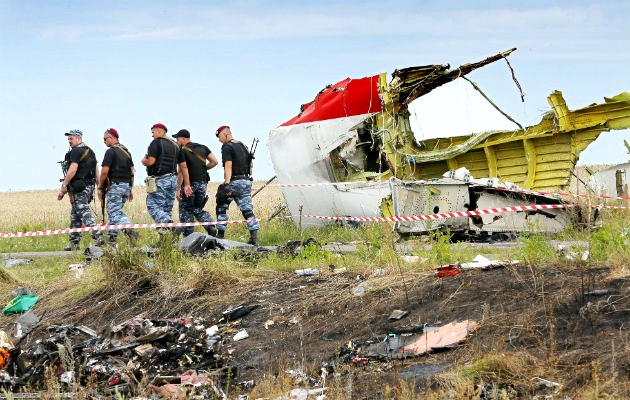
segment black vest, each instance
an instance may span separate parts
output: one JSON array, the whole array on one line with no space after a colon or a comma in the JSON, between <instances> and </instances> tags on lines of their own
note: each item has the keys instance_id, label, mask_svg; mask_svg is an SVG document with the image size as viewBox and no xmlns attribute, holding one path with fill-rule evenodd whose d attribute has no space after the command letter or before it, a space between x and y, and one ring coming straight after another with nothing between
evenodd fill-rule
<instances>
[{"instance_id":1,"label":"black vest","mask_svg":"<svg viewBox=\"0 0 630 400\"><path fill-rule=\"evenodd\" d=\"M250 176L250 171L251 157L247 148L241 141L231 140L229 143L233 149L232 170L232 177L239 176Z\"/></svg>"},{"instance_id":2,"label":"black vest","mask_svg":"<svg viewBox=\"0 0 630 400\"><path fill-rule=\"evenodd\" d=\"M160 137L155 140L159 140L161 150L155 164L147 168L147 173L152 176L159 176L170 173L173 173L177 171L177 159L179 148L176 143L166 138Z\"/></svg>"},{"instance_id":3,"label":"black vest","mask_svg":"<svg viewBox=\"0 0 630 400\"><path fill-rule=\"evenodd\" d=\"M117 183L124 182L129 183L131 180L131 173L132 161L131 156L127 148L118 143L109 148L113 151L113 157L108 176L111 181Z\"/></svg>"},{"instance_id":4,"label":"black vest","mask_svg":"<svg viewBox=\"0 0 630 400\"><path fill-rule=\"evenodd\" d=\"M70 155L72 151L80 151L81 155L75 175L71 181L72 182L79 180L83 180L87 181L86 183L95 183L95 169L97 164L97 160L94 152L86 145L76 147L68 152L65 157L66 162L70 165Z\"/></svg>"}]
</instances>

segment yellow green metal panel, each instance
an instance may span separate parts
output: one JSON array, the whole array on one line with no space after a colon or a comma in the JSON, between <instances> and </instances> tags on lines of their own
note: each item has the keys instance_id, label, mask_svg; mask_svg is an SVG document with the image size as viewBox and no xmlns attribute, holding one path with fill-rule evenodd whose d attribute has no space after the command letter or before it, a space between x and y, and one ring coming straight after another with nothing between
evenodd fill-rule
<instances>
[{"instance_id":1,"label":"yellow green metal panel","mask_svg":"<svg viewBox=\"0 0 630 400\"><path fill-rule=\"evenodd\" d=\"M604 103L591 105L575 111L569 109L560 91L555 91L548 96L551 112L546 113L538 124L517 130L484 132L472 135L416 141L410 128L406 101L411 97L426 94L435 87L456 78L445 66L428 66L414 68L394 74L395 78L388 84L385 73L380 75L379 84L384 106L382 112L372 117L371 122L380 136L380 147L391 169L388 176L395 176L401 179L423 179L440 178L447 170L462 167L468 168L475 177L494 176L512 181L532 189L560 189L566 186L581 152L605 130L630 128L630 93L626 92L607 99ZM371 178L360 172L350 176L344 176L346 180L362 180ZM471 71L467 66L460 66L461 71Z\"/></svg>"}]
</instances>

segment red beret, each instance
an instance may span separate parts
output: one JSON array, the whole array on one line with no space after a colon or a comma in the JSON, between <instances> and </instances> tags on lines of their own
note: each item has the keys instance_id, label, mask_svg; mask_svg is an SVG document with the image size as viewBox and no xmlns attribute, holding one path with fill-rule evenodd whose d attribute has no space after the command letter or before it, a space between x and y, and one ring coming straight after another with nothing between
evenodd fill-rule
<instances>
[{"instance_id":1,"label":"red beret","mask_svg":"<svg viewBox=\"0 0 630 400\"><path fill-rule=\"evenodd\" d=\"M216 136L218 137L221 131L227 128L228 130L229 128L229 126L225 125L223 125L219 127L216 131Z\"/></svg>"},{"instance_id":2,"label":"red beret","mask_svg":"<svg viewBox=\"0 0 630 400\"><path fill-rule=\"evenodd\" d=\"M118 139L119 137L119 135L116 129L112 128L108 128L105 132L113 136Z\"/></svg>"},{"instance_id":3,"label":"red beret","mask_svg":"<svg viewBox=\"0 0 630 400\"><path fill-rule=\"evenodd\" d=\"M165 132L169 132L168 131L165 125L161 123L157 123L155 124L150 128L152 129L159 128L163 129Z\"/></svg>"}]
</instances>

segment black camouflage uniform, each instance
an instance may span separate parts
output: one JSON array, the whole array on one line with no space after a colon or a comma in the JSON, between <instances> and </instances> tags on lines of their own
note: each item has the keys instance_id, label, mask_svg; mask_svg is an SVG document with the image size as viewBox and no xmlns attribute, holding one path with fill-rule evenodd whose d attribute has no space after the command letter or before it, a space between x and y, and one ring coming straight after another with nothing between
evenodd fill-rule
<instances>
[{"instance_id":1,"label":"black camouflage uniform","mask_svg":"<svg viewBox=\"0 0 630 400\"><path fill-rule=\"evenodd\" d=\"M70 166L73 163L77 163L78 167L74 176L67 186L68 191L71 203L71 228L80 228L83 226L89 227L96 226L89 204L93 198L96 180L95 174L97 162L95 154L88 146L81 142L66 153L65 158L66 165ZM78 249L82 235L79 231L69 234L70 243L66 250L71 250ZM96 245L102 245L104 242L102 232L96 230L91 232ZM82 132L78 130L73 130L65 134L66 136L71 135L82 136Z\"/></svg>"}]
</instances>

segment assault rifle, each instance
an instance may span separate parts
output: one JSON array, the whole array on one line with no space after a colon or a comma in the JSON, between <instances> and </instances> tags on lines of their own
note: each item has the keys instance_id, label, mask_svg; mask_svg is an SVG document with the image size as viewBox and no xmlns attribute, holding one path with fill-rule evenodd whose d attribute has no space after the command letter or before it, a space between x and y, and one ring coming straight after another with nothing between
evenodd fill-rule
<instances>
[{"instance_id":1,"label":"assault rifle","mask_svg":"<svg viewBox=\"0 0 630 400\"><path fill-rule=\"evenodd\" d=\"M103 225L106 221L105 218L106 198L107 192L110 185L109 178L107 178L103 184L102 189L102 199L101 203L102 221ZM97 191L98 193L98 188Z\"/></svg>"},{"instance_id":2,"label":"assault rifle","mask_svg":"<svg viewBox=\"0 0 630 400\"><path fill-rule=\"evenodd\" d=\"M69 162L65 160L61 161L56 162L60 165L62 171L63 177L64 178L60 178L59 181L62 182L64 181L68 171L69 167ZM63 198L64 194L60 193L59 195L61 196L60 199Z\"/></svg>"},{"instance_id":3,"label":"assault rifle","mask_svg":"<svg viewBox=\"0 0 630 400\"><path fill-rule=\"evenodd\" d=\"M61 161L56 162L60 165L62 172L64 178L61 178L60 181L61 183L64 180L67 174L69 167L69 163L65 160Z\"/></svg>"},{"instance_id":4,"label":"assault rifle","mask_svg":"<svg viewBox=\"0 0 630 400\"><path fill-rule=\"evenodd\" d=\"M255 158L255 154L259 140L258 138L253 138L252 145L251 145L249 150L250 164L250 174L252 181L253 179L253 159Z\"/></svg>"}]
</instances>

